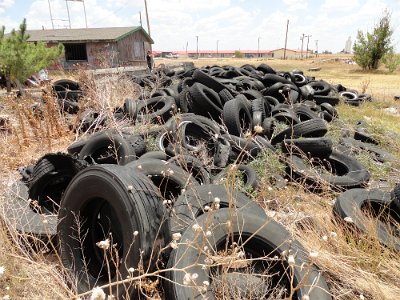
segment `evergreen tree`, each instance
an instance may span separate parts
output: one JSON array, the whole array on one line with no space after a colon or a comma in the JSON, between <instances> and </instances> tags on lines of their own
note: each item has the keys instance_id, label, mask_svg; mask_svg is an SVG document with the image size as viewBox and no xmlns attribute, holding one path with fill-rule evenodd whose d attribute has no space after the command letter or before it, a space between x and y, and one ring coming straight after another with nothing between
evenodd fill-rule
<instances>
[{"instance_id":1,"label":"evergreen tree","mask_svg":"<svg viewBox=\"0 0 400 300\"><path fill-rule=\"evenodd\" d=\"M63 53L63 45L59 44L54 47L47 47L45 43L41 42L28 42L29 36L26 32L26 19L24 19L19 28L19 32L13 29L9 35L5 37L5 27L3 26L0 31L0 71L4 74L7 81L7 91L11 92L11 82L15 82L22 93L22 83L33 74L45 68L57 59Z\"/></svg>"}]
</instances>

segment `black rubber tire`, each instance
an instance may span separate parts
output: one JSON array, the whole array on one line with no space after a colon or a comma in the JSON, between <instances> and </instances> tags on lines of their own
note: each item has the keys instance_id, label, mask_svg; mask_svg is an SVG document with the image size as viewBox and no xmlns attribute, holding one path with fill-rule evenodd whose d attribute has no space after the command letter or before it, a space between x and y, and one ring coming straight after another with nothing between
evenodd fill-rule
<instances>
[{"instance_id":1,"label":"black rubber tire","mask_svg":"<svg viewBox=\"0 0 400 300\"><path fill-rule=\"evenodd\" d=\"M263 96L262 93L257 90L253 89L248 89L250 90L245 90L239 93L243 95L247 98L247 99L251 101L255 99L261 98Z\"/></svg>"},{"instance_id":2,"label":"black rubber tire","mask_svg":"<svg viewBox=\"0 0 400 300\"><path fill-rule=\"evenodd\" d=\"M137 158L138 157L142 156L145 153L147 152L146 145L144 138L140 135L138 134L124 134L123 132L123 136L124 138L133 149Z\"/></svg>"},{"instance_id":3,"label":"black rubber tire","mask_svg":"<svg viewBox=\"0 0 400 300\"><path fill-rule=\"evenodd\" d=\"M168 160L168 163L173 163L182 168L186 171L191 174L194 179L201 185L208 184L211 182L211 178L210 173L206 170L204 165L203 165L202 161L191 155L178 155L173 157Z\"/></svg>"},{"instance_id":4,"label":"black rubber tire","mask_svg":"<svg viewBox=\"0 0 400 300\"><path fill-rule=\"evenodd\" d=\"M327 133L328 129L324 121L320 119L313 119L299 123L284 130L275 135L271 140L271 144L274 145L281 142L286 138L314 137L322 137Z\"/></svg>"},{"instance_id":5,"label":"black rubber tire","mask_svg":"<svg viewBox=\"0 0 400 300\"><path fill-rule=\"evenodd\" d=\"M235 189L230 188L224 185L216 184L206 184L187 191L178 198L173 207L174 211L171 216L170 225L172 233L178 232L182 232L189 226L190 226L197 217L207 212L203 209L208 205L211 209L215 209L215 198L220 200L219 204L220 208L231 208L251 210L255 214L259 215L261 217L265 217L266 215L262 207L248 197L243 193Z\"/></svg>"},{"instance_id":6,"label":"black rubber tire","mask_svg":"<svg viewBox=\"0 0 400 300\"><path fill-rule=\"evenodd\" d=\"M239 172L244 175L244 187L250 187L253 191L257 189L259 185L259 181L258 176L254 169L247 165L239 164L234 166L237 168L237 172ZM212 183L215 184L220 185L224 183L225 179L227 179L228 174L233 165L229 165L224 169L220 172L214 177L213 176ZM235 182L236 181L241 179L237 178L234 174L235 178Z\"/></svg>"},{"instance_id":7,"label":"black rubber tire","mask_svg":"<svg viewBox=\"0 0 400 300\"><path fill-rule=\"evenodd\" d=\"M328 103L333 106L339 105L340 101L339 97L333 96L329 96L315 95L314 94L313 99L316 104Z\"/></svg>"},{"instance_id":8,"label":"black rubber tire","mask_svg":"<svg viewBox=\"0 0 400 300\"><path fill-rule=\"evenodd\" d=\"M191 100L188 104L189 108L189 111L202 116L209 117L214 120L219 121L221 117L223 105L218 94L216 92L204 85L199 83L196 83L191 86L190 90Z\"/></svg>"},{"instance_id":9,"label":"black rubber tire","mask_svg":"<svg viewBox=\"0 0 400 300\"><path fill-rule=\"evenodd\" d=\"M79 153L78 158L84 160L88 161L90 163L108 163L115 164L124 165L136 158L136 154L130 144L122 137L118 134L112 132L112 131L108 131L104 134L100 134L93 136L89 138L84 146Z\"/></svg>"},{"instance_id":10,"label":"black rubber tire","mask_svg":"<svg viewBox=\"0 0 400 300\"><path fill-rule=\"evenodd\" d=\"M321 157L328 156L332 153L333 148L333 143L331 139L323 137L313 138L291 139L285 139L282 143L282 151L285 153L304 154L308 155Z\"/></svg>"},{"instance_id":11,"label":"black rubber tire","mask_svg":"<svg viewBox=\"0 0 400 300\"><path fill-rule=\"evenodd\" d=\"M138 101L134 99L130 98L126 98L124 101L123 110L124 114L131 120L135 120L137 116L138 110Z\"/></svg>"},{"instance_id":12,"label":"black rubber tire","mask_svg":"<svg viewBox=\"0 0 400 300\"><path fill-rule=\"evenodd\" d=\"M287 125L292 126L301 123L300 119L297 116L295 112L287 110L289 111L285 111L274 114L273 117L276 121L281 122Z\"/></svg>"},{"instance_id":13,"label":"black rubber tire","mask_svg":"<svg viewBox=\"0 0 400 300\"><path fill-rule=\"evenodd\" d=\"M298 118L301 122L313 119L319 118L318 115L307 106L303 104L298 104L300 105L296 105L293 109L294 113L296 114Z\"/></svg>"},{"instance_id":14,"label":"black rubber tire","mask_svg":"<svg viewBox=\"0 0 400 300\"><path fill-rule=\"evenodd\" d=\"M270 140L274 132L275 126L274 118L270 117L264 119L262 124L263 130L263 136L264 136L269 140Z\"/></svg>"},{"instance_id":15,"label":"black rubber tire","mask_svg":"<svg viewBox=\"0 0 400 300\"><path fill-rule=\"evenodd\" d=\"M259 65L256 69L257 70L263 72L265 74L276 74L276 72L273 68L266 64L263 63Z\"/></svg>"},{"instance_id":16,"label":"black rubber tire","mask_svg":"<svg viewBox=\"0 0 400 300\"><path fill-rule=\"evenodd\" d=\"M270 116L271 112L270 106L269 105L265 100L263 97L262 98L258 98L251 101L251 109L253 113L256 112L261 112L262 114L262 120L266 119L265 118Z\"/></svg>"},{"instance_id":17,"label":"black rubber tire","mask_svg":"<svg viewBox=\"0 0 400 300\"><path fill-rule=\"evenodd\" d=\"M51 153L43 156L34 166L32 174L28 182L29 192L28 190L29 198L38 202L38 209L41 213L52 214L57 213L64 192L73 177L80 171L86 167L86 163L76 159L67 154L61 153Z\"/></svg>"},{"instance_id":18,"label":"black rubber tire","mask_svg":"<svg viewBox=\"0 0 400 300\"><path fill-rule=\"evenodd\" d=\"M338 117L338 113L337 111L331 104L327 103L321 103L320 106L321 110L324 111L328 112L333 118L337 118Z\"/></svg>"},{"instance_id":19,"label":"black rubber tire","mask_svg":"<svg viewBox=\"0 0 400 300\"><path fill-rule=\"evenodd\" d=\"M308 83L308 85L314 89L314 95L321 96L328 96L331 90L331 85L325 81L324 80L321 80L317 81L313 81Z\"/></svg>"},{"instance_id":20,"label":"black rubber tire","mask_svg":"<svg viewBox=\"0 0 400 300\"><path fill-rule=\"evenodd\" d=\"M252 116L250 110L249 104L247 101L240 98L235 98L225 103L223 110L223 120L230 134L238 136L242 136L246 132L251 132L253 129L252 120Z\"/></svg>"},{"instance_id":21,"label":"black rubber tire","mask_svg":"<svg viewBox=\"0 0 400 300\"><path fill-rule=\"evenodd\" d=\"M230 143L231 147L231 152L229 155L229 160L232 162L244 162L250 159L254 159L262 149L260 146L251 139L245 139L234 135L224 134L221 136L226 139Z\"/></svg>"},{"instance_id":22,"label":"black rubber tire","mask_svg":"<svg viewBox=\"0 0 400 300\"><path fill-rule=\"evenodd\" d=\"M363 187L367 184L370 178L370 173L354 158L337 151L334 149L329 157L322 157L319 161L317 156L312 157L312 162L315 164L322 165L327 172L320 172L317 170L315 165L306 164L303 157L295 155L289 155L287 160L289 169L288 170L288 175L295 179L303 180L317 190L327 185L339 190ZM311 158L306 161L311 162Z\"/></svg>"},{"instance_id":23,"label":"black rubber tire","mask_svg":"<svg viewBox=\"0 0 400 300\"><path fill-rule=\"evenodd\" d=\"M194 222L202 229L201 233L190 225L183 233L181 238L182 242L178 248L173 250L169 259L167 267L175 269L166 273L167 280L165 282L166 299L172 300L193 299L199 299L205 297L210 300L215 298L212 291L212 281L210 277L211 269L204 262L207 257L205 253L198 245L208 245L212 255L218 255L216 252L232 248L231 242L236 242L242 251L251 256L254 264L258 257L281 257L283 253L289 253L289 249L295 256L296 263L293 268L293 286L300 288L293 294L293 299L302 299L306 294L310 300L326 300L331 299L328 286L318 270L312 263L307 251L298 241L294 240L289 233L283 226L271 219L255 215L253 211L245 210L236 213L228 208L223 208L212 213L199 216ZM288 267L286 259L273 264L268 272L271 276L272 286L279 284L287 288L287 298L291 291ZM203 281L211 282L205 292L182 284L184 277L187 273L198 275L196 282L201 287ZM260 272L266 272L265 267L260 267ZM207 236L202 231L211 231ZM227 224L229 224L229 229L227 234Z\"/></svg>"},{"instance_id":24,"label":"black rubber tire","mask_svg":"<svg viewBox=\"0 0 400 300\"><path fill-rule=\"evenodd\" d=\"M338 142L342 145L346 146L347 150L346 152L350 155L351 155L365 151L369 153L372 159L382 163L394 161L396 160L395 156L384 150L378 146L353 139L354 138L343 138Z\"/></svg>"},{"instance_id":25,"label":"black rubber tire","mask_svg":"<svg viewBox=\"0 0 400 300\"><path fill-rule=\"evenodd\" d=\"M147 159L157 159L165 161L167 161L169 157L164 151L150 151L145 153L141 156L140 156L138 160Z\"/></svg>"},{"instance_id":26,"label":"black rubber tire","mask_svg":"<svg viewBox=\"0 0 400 300\"><path fill-rule=\"evenodd\" d=\"M199 184L190 173L175 164L156 159L142 159L129 163L127 166L131 172L135 173L139 172L143 174L157 187L162 198L173 201L181 194L183 190L188 189Z\"/></svg>"},{"instance_id":27,"label":"black rubber tire","mask_svg":"<svg viewBox=\"0 0 400 300\"><path fill-rule=\"evenodd\" d=\"M231 92L227 89L226 88L222 90L218 93L220 97L222 105L223 104L224 104L228 101L234 98L234 97Z\"/></svg>"},{"instance_id":28,"label":"black rubber tire","mask_svg":"<svg viewBox=\"0 0 400 300\"><path fill-rule=\"evenodd\" d=\"M396 183L396 184L391 192L391 196L392 200L391 206L395 212L397 212L398 215L400 215L400 183Z\"/></svg>"},{"instance_id":29,"label":"black rubber tire","mask_svg":"<svg viewBox=\"0 0 400 300\"><path fill-rule=\"evenodd\" d=\"M225 89L225 86L212 77L205 73L201 70L200 69L196 69L193 74L193 79L198 82L204 85L218 93Z\"/></svg>"},{"instance_id":30,"label":"black rubber tire","mask_svg":"<svg viewBox=\"0 0 400 300\"><path fill-rule=\"evenodd\" d=\"M341 218L351 218L351 222L344 222L345 224L356 227L360 231L364 233L369 232L366 226L367 220L367 215L362 209L369 208L369 214L378 215L382 218L380 219L374 220L375 230L378 236L380 243L388 247L394 248L396 251L400 251L400 230L394 228L390 229L382 220L387 218L389 214L393 214L395 212L390 212L390 205L392 201L391 194L389 193L378 190L352 189L339 195L336 200L334 207L334 212ZM400 212L397 212L397 222L399 222ZM397 231L397 236L392 235Z\"/></svg>"},{"instance_id":31,"label":"black rubber tire","mask_svg":"<svg viewBox=\"0 0 400 300\"><path fill-rule=\"evenodd\" d=\"M7 197L7 205L4 205L4 209L2 213L3 219L13 228L15 228L19 232L26 235L25 237L30 236L37 238L46 243L55 241L57 222L57 215L53 214L42 214L37 211L29 200L28 187L21 181L17 181L10 186L6 193ZM37 240L34 244L38 245Z\"/></svg>"},{"instance_id":32,"label":"black rubber tire","mask_svg":"<svg viewBox=\"0 0 400 300\"><path fill-rule=\"evenodd\" d=\"M138 268L139 262L143 264L144 270L154 270L159 250L170 240L168 227L164 220L166 213L165 209L154 185L150 184L143 175L131 172L125 167L114 165L90 166L76 176L66 190L60 209L57 230L60 242L60 254L64 267L71 269L76 278L78 292L85 292L96 286L107 284L113 281L119 280L128 276L138 276L138 271L130 273L127 268ZM105 259L106 252L95 244L106 239L110 240L110 250L118 252L118 270L110 261L110 274L107 270ZM125 290L126 286L120 285L112 287L113 296L120 299L125 295L134 293L132 285L130 290Z\"/></svg>"},{"instance_id":33,"label":"black rubber tire","mask_svg":"<svg viewBox=\"0 0 400 300\"><path fill-rule=\"evenodd\" d=\"M178 104L181 113L188 113L189 111L189 103L193 101L192 97L191 96L189 87L185 87L180 93L178 97L179 97L179 106Z\"/></svg>"},{"instance_id":34,"label":"black rubber tire","mask_svg":"<svg viewBox=\"0 0 400 300\"><path fill-rule=\"evenodd\" d=\"M173 110L176 106L175 105L175 98L168 96L159 96L157 97L151 98L144 101L138 103L137 112L137 120L143 122L147 122L164 124L172 115Z\"/></svg>"},{"instance_id":35,"label":"black rubber tire","mask_svg":"<svg viewBox=\"0 0 400 300\"><path fill-rule=\"evenodd\" d=\"M57 87L61 87L65 90L80 90L80 84L77 82L72 80L66 79L62 79L55 81L53 84L54 89L57 91Z\"/></svg>"},{"instance_id":36,"label":"black rubber tire","mask_svg":"<svg viewBox=\"0 0 400 300\"><path fill-rule=\"evenodd\" d=\"M379 143L373 136L369 134L362 128L357 128L354 133L354 139L366 143L377 145L379 145Z\"/></svg>"}]
</instances>

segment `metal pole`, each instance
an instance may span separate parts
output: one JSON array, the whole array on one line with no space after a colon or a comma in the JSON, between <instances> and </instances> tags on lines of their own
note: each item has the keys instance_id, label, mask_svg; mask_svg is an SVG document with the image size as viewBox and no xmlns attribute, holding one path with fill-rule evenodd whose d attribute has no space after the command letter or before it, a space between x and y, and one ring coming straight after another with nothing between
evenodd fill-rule
<instances>
[{"instance_id":1,"label":"metal pole","mask_svg":"<svg viewBox=\"0 0 400 300\"><path fill-rule=\"evenodd\" d=\"M216 52L218 58L218 48L219 40L217 40L217 45Z\"/></svg>"},{"instance_id":2,"label":"metal pole","mask_svg":"<svg viewBox=\"0 0 400 300\"><path fill-rule=\"evenodd\" d=\"M316 46L316 56L317 58L319 53L318 52L318 40L315 40Z\"/></svg>"},{"instance_id":3,"label":"metal pole","mask_svg":"<svg viewBox=\"0 0 400 300\"><path fill-rule=\"evenodd\" d=\"M188 47L188 40L186 43L186 56L188 53L188 49L187 51Z\"/></svg>"},{"instance_id":4,"label":"metal pole","mask_svg":"<svg viewBox=\"0 0 400 300\"><path fill-rule=\"evenodd\" d=\"M306 46L307 51L306 54L306 58L308 58L309 44L309 38L313 35L307 35L307 48Z\"/></svg>"},{"instance_id":5,"label":"metal pole","mask_svg":"<svg viewBox=\"0 0 400 300\"><path fill-rule=\"evenodd\" d=\"M48 0L49 11L50 13L51 21L52 25L52 29L54 29L54 25L53 20L51 9L50 0Z\"/></svg>"},{"instance_id":6,"label":"metal pole","mask_svg":"<svg viewBox=\"0 0 400 300\"><path fill-rule=\"evenodd\" d=\"M260 56L260 37L258 37L258 42L257 55L258 59Z\"/></svg>"},{"instance_id":7,"label":"metal pole","mask_svg":"<svg viewBox=\"0 0 400 300\"><path fill-rule=\"evenodd\" d=\"M303 43L305 34L303 33L301 38L300 36L301 44L301 58L303 58Z\"/></svg>"},{"instance_id":8,"label":"metal pole","mask_svg":"<svg viewBox=\"0 0 400 300\"><path fill-rule=\"evenodd\" d=\"M85 22L86 28L88 28L87 19L86 11L85 4L84 0L82 0L84 11L85 18Z\"/></svg>"},{"instance_id":9,"label":"metal pole","mask_svg":"<svg viewBox=\"0 0 400 300\"><path fill-rule=\"evenodd\" d=\"M71 23L69 9L68 4L68 0L65 0L66 4L67 11L68 15L69 27L71 30Z\"/></svg>"},{"instance_id":10,"label":"metal pole","mask_svg":"<svg viewBox=\"0 0 400 300\"><path fill-rule=\"evenodd\" d=\"M148 14L147 4L147 0L144 0L145 6L146 17L147 21L148 33L151 38L150 25Z\"/></svg>"},{"instance_id":11,"label":"metal pole","mask_svg":"<svg viewBox=\"0 0 400 300\"><path fill-rule=\"evenodd\" d=\"M283 59L285 60L286 59L286 55L287 43L288 34L289 20L287 20L287 24L286 31L285 40L284 55Z\"/></svg>"},{"instance_id":12,"label":"metal pole","mask_svg":"<svg viewBox=\"0 0 400 300\"><path fill-rule=\"evenodd\" d=\"M198 40L199 36L196 36L197 51L197 59L199 59L199 53Z\"/></svg>"},{"instance_id":13,"label":"metal pole","mask_svg":"<svg viewBox=\"0 0 400 300\"><path fill-rule=\"evenodd\" d=\"M140 22L140 26L143 27L142 24L142 22L141 11L139 11Z\"/></svg>"}]
</instances>

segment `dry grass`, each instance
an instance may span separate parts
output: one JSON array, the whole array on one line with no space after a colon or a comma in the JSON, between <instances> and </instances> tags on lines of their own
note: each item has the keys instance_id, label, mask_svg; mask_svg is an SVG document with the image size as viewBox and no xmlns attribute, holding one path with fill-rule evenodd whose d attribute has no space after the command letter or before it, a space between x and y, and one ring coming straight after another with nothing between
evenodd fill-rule
<instances>
[{"instance_id":1,"label":"dry grass","mask_svg":"<svg viewBox=\"0 0 400 300\"><path fill-rule=\"evenodd\" d=\"M313 259L327 279L335 299L359 299L361 294L367 299L397 299L400 292L399 280L400 276L400 258L398 254L380 245L373 229L364 235L356 235L343 225L332 218L332 204L336 195L329 190L317 195L304 190L302 186L298 184L279 189L274 188L269 180L262 180L260 190L256 195L255 200L264 205L270 215L285 225L303 244L309 250L318 251L318 256ZM399 152L400 146L399 116L382 110L388 107L393 107L400 110L400 104L393 100L393 96L400 94L400 73L386 74L383 69L373 73L363 73L356 66L322 57L302 61L254 60L196 60L195 65L228 64L238 66L248 63L256 65L263 62L278 70L302 69L308 75L334 83L341 83L347 87L361 90L365 88L377 101L357 107L342 105L338 106L339 116L345 124L353 126L357 120L363 119L369 124L371 132L378 137L384 147L395 155ZM43 120L36 119L28 108L36 99L29 96L17 101L11 98L4 98L0 100L6 107L4 112L9 115L14 126L12 135L1 135L0 146L1 170L0 201L1 205L7 205L6 193L9 183L17 178L16 168L33 163L45 153L65 150L69 143L75 139L76 135L66 129L69 121L50 105L45 107ZM0 299L8 294L11 299L62 299L73 298L73 293L68 285L69 281L59 263L58 258L47 254L35 254L25 250L16 241L16 232L0 224L0 266L5 266L5 272L0 277ZM122 97L135 92L135 88L127 83L122 86L108 85L93 91L92 98L100 94L106 101L101 107L105 110L116 105L121 105ZM266 170L266 177L282 171L277 157L268 156L255 163L262 171L262 164L269 166ZM400 167L395 163L387 176L392 176L391 185L397 179L394 175ZM308 68L321 67L320 72L307 72Z\"/></svg>"}]
</instances>

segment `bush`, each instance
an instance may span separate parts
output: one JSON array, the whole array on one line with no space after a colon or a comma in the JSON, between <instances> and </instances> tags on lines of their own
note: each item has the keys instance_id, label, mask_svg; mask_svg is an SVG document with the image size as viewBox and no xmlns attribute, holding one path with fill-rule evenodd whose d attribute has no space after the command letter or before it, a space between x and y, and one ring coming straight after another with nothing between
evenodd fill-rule
<instances>
[{"instance_id":1,"label":"bush","mask_svg":"<svg viewBox=\"0 0 400 300\"><path fill-rule=\"evenodd\" d=\"M234 53L234 57L237 58L243 58L243 54L238 50L237 49Z\"/></svg>"},{"instance_id":2,"label":"bush","mask_svg":"<svg viewBox=\"0 0 400 300\"><path fill-rule=\"evenodd\" d=\"M397 54L392 51L391 51L384 56L383 55L382 61L385 66L389 71L391 73L392 73L399 67L400 63L400 54Z\"/></svg>"}]
</instances>

